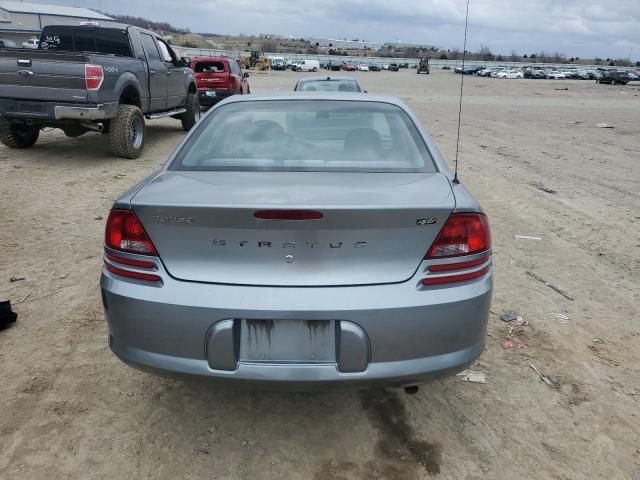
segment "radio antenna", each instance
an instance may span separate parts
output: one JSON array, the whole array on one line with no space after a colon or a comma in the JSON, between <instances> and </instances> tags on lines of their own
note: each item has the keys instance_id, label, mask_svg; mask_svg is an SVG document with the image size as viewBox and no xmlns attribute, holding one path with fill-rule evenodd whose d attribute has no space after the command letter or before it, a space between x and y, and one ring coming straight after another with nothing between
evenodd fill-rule
<instances>
[{"instance_id":1,"label":"radio antenna","mask_svg":"<svg viewBox=\"0 0 640 480\"><path fill-rule=\"evenodd\" d=\"M459 109L457 133L456 149L455 160L454 183L459 183L458 176L458 166L459 148L461 124L462 100L463 96L464 74L465 63L467 48L466 50L467 38L468 22L469 8L469 4L470 0L467 0L466 7L464 39L462 63L461 80L460 88Z\"/></svg>"}]
</instances>

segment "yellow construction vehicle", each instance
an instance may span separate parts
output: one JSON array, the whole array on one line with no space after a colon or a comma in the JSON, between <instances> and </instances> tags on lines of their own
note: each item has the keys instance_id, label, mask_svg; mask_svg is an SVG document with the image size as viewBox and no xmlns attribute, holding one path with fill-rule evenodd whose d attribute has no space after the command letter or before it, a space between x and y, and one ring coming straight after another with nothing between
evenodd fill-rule
<instances>
[{"instance_id":1,"label":"yellow construction vehicle","mask_svg":"<svg viewBox=\"0 0 640 480\"><path fill-rule=\"evenodd\" d=\"M239 62L242 69L255 69L259 71L267 70L271 70L271 59L263 55L258 51L251 51L250 56L243 56L239 58Z\"/></svg>"}]
</instances>

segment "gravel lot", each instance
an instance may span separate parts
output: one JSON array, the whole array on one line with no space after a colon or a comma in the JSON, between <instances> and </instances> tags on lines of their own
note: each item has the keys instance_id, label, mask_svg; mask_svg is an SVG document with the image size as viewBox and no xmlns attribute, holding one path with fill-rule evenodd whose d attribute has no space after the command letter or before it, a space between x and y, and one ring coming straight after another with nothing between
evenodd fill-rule
<instances>
[{"instance_id":1,"label":"gravel lot","mask_svg":"<svg viewBox=\"0 0 640 480\"><path fill-rule=\"evenodd\" d=\"M640 84L614 87L576 81L502 80L466 77L461 148L461 178L489 213L494 239L495 295L485 351L475 368L487 374L487 384L465 383L454 377L425 386L414 397L397 390L314 394L250 391L153 377L125 366L109 352L98 284L102 260L102 231L112 200L158 167L184 135L177 120L150 121L144 157L134 161L111 158L105 140L95 133L71 140L58 131L44 133L35 148L21 152L0 147L0 298L12 299L19 322L0 334L0 479L104 478L327 479L640 478ZM427 77L406 71L355 73L367 91L401 95L418 114L448 159L454 159L459 76L439 70ZM250 77L252 92L289 91L302 73L276 72ZM516 309L528 324L510 329L497 315ZM543 283L540 278L561 289L572 301ZM530 365L549 378L551 386L544 383ZM500 344L508 338L515 348L504 350ZM550 313L563 313L571 319L561 320ZM602 122L616 126L612 129L595 127Z\"/></svg>"}]
</instances>

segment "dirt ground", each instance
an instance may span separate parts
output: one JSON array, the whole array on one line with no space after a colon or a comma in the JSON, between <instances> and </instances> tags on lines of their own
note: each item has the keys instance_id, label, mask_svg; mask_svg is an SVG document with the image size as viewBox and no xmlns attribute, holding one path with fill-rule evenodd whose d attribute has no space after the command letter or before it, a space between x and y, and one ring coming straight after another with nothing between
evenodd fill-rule
<instances>
[{"instance_id":1,"label":"dirt ground","mask_svg":"<svg viewBox=\"0 0 640 480\"><path fill-rule=\"evenodd\" d=\"M474 369L487 373L487 384L468 383L452 377L423 387L415 397L396 390L302 394L252 391L154 377L126 366L110 354L98 287L104 223L113 199L161 165L184 135L175 119L150 122L145 156L134 162L110 157L105 140L95 133L71 140L58 131L45 132L36 146L23 152L0 147L0 298L13 300L19 323L0 333L0 479L103 479L147 478L168 479L490 479L499 478L574 479L639 479L640 471L640 84L614 87L576 81L501 80L466 77L461 146L461 178L489 213L494 241L495 292L486 350ZM426 77L403 71L356 73L367 91L399 95L415 110L449 160L455 152L459 76L439 70ZM276 72L250 77L252 92L289 91L301 74ZM506 310L517 310L527 324L513 327L498 318ZM530 365L534 365L550 382L545 384ZM502 349L503 340L510 340L514 348ZM614 126L613 130L595 127L604 122ZM539 278L565 292L564 297ZM563 313L568 321L550 314Z\"/></svg>"}]
</instances>

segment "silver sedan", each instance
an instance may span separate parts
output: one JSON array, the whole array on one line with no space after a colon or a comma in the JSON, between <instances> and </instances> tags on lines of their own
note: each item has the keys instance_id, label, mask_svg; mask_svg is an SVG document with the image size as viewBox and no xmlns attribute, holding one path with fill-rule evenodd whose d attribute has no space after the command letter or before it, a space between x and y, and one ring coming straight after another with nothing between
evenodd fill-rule
<instances>
[{"instance_id":1,"label":"silver sedan","mask_svg":"<svg viewBox=\"0 0 640 480\"><path fill-rule=\"evenodd\" d=\"M469 192L453 179L436 147L410 110L399 99L354 93L297 93L283 96L235 96L218 104L198 123L159 171L117 199L107 221L101 287L112 352L130 365L164 374L181 374L239 382L265 383L303 387L337 385L410 387L464 369L482 353L492 292L491 242L487 218Z\"/></svg>"}]
</instances>

